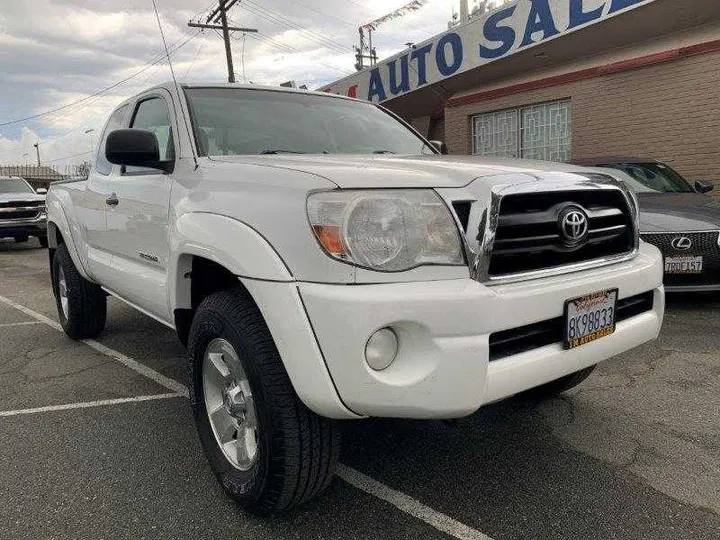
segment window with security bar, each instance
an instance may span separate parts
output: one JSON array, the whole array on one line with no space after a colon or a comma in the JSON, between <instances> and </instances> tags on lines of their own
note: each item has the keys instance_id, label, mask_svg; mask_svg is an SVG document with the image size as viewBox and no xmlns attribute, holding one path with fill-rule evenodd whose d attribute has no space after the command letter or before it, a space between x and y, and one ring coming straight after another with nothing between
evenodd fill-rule
<instances>
[{"instance_id":1,"label":"window with security bar","mask_svg":"<svg viewBox=\"0 0 720 540\"><path fill-rule=\"evenodd\" d=\"M492 157L524 158L563 162L571 159L571 104L570 99L487 113L472 117L473 154Z\"/></svg>"}]
</instances>

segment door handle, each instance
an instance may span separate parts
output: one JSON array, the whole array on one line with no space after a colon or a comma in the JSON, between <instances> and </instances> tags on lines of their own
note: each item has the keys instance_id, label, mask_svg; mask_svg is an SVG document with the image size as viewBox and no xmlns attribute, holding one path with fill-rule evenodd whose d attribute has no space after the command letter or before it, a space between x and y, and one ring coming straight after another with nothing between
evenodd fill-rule
<instances>
[{"instance_id":1,"label":"door handle","mask_svg":"<svg viewBox=\"0 0 720 540\"><path fill-rule=\"evenodd\" d=\"M106 200L106 204L109 206L117 206L119 203L119 198L118 200L116 193L112 193Z\"/></svg>"}]
</instances>

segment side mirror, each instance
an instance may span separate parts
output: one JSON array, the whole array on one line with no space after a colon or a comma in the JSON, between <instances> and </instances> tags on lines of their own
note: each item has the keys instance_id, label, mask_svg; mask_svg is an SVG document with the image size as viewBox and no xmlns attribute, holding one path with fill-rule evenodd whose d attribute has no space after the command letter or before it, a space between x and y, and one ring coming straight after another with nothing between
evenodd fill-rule
<instances>
[{"instance_id":1,"label":"side mirror","mask_svg":"<svg viewBox=\"0 0 720 540\"><path fill-rule=\"evenodd\" d=\"M435 140L431 140L430 144L443 155L448 155L449 153L447 146L443 141Z\"/></svg>"},{"instance_id":2,"label":"side mirror","mask_svg":"<svg viewBox=\"0 0 720 540\"><path fill-rule=\"evenodd\" d=\"M45 188L37 188L36 191L37 194L40 195L46 195L47 193L47 189Z\"/></svg>"},{"instance_id":3,"label":"side mirror","mask_svg":"<svg viewBox=\"0 0 720 540\"><path fill-rule=\"evenodd\" d=\"M110 163L119 165L152 168L168 172L172 172L174 161L159 161L159 145L156 135L149 131L137 129L120 129L111 132L107 138L105 152L106 158Z\"/></svg>"},{"instance_id":4,"label":"side mirror","mask_svg":"<svg viewBox=\"0 0 720 540\"><path fill-rule=\"evenodd\" d=\"M695 189L698 193L708 193L714 190L714 184L710 182L706 181L696 181L694 185Z\"/></svg>"}]
</instances>

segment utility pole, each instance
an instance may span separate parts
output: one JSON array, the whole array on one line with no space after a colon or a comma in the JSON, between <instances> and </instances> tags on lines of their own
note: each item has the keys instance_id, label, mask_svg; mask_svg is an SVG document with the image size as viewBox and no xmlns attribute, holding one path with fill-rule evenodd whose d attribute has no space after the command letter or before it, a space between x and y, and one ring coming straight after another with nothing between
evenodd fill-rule
<instances>
[{"instance_id":1,"label":"utility pole","mask_svg":"<svg viewBox=\"0 0 720 540\"><path fill-rule=\"evenodd\" d=\"M33 145L35 147L37 155L37 164L39 168L41 165L40 153L39 146L40 145L39 141Z\"/></svg>"},{"instance_id":2,"label":"utility pole","mask_svg":"<svg viewBox=\"0 0 720 540\"><path fill-rule=\"evenodd\" d=\"M218 6L207 18L205 24L196 23L189 21L188 26L194 28L222 30L223 38L225 46L226 58L228 73L228 80L231 84L236 82L235 78L230 37L230 31L239 31L247 33L257 33L258 29L230 27L228 26L227 15L228 10L240 0L218 0ZM216 24L209 24L211 20Z\"/></svg>"},{"instance_id":3,"label":"utility pole","mask_svg":"<svg viewBox=\"0 0 720 540\"><path fill-rule=\"evenodd\" d=\"M377 64L378 57L377 52L372 43L372 38L373 26L367 25L364 27L359 27L359 34L360 42L358 47L354 47L356 54L356 62L355 67L358 72L367 67L364 60L368 60L371 67ZM367 28L368 39L366 43L365 32Z\"/></svg>"}]
</instances>

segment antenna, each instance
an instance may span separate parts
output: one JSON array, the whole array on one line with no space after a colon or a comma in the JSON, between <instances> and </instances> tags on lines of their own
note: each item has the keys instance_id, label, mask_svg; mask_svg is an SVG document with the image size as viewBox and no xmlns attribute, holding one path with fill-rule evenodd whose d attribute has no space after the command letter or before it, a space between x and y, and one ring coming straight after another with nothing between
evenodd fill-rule
<instances>
[{"instance_id":1,"label":"antenna","mask_svg":"<svg viewBox=\"0 0 720 540\"><path fill-rule=\"evenodd\" d=\"M156 0L152 0L153 6L161 36L165 50L175 88L178 95L178 100L184 123L186 128L190 143L191 152L195 165L196 171L199 166L198 161L192 146L192 142L193 138L188 125L185 119L186 117L183 108L183 101L179 86L176 79L172 62L163 29L156 2Z\"/></svg>"}]
</instances>

